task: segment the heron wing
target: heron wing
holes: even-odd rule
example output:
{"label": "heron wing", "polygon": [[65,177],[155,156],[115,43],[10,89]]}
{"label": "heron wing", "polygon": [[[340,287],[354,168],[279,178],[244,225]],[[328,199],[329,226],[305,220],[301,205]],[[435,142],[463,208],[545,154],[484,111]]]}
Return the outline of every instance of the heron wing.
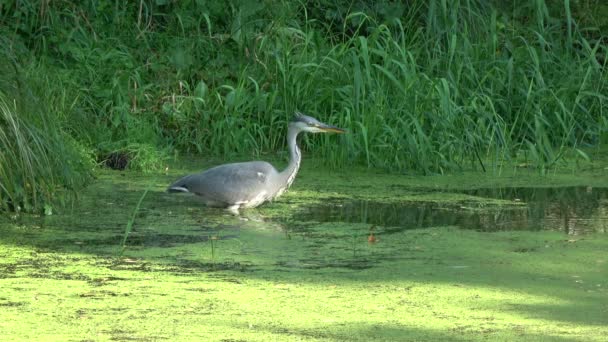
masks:
{"label": "heron wing", "polygon": [[230,205],[248,202],[255,199],[260,200],[260,196],[265,197],[266,194],[270,195],[270,181],[277,173],[276,169],[268,163],[264,162],[246,162],[221,165],[210,169],[204,172],[187,176],[174,184],[188,189],[188,191],[196,194],[206,199]]}

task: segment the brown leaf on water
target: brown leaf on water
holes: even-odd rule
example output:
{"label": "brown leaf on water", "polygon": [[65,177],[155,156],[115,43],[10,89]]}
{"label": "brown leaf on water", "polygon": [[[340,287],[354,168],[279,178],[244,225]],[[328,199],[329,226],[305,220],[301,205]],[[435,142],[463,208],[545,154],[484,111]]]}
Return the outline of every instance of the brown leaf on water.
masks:
{"label": "brown leaf on water", "polygon": [[370,234],[368,237],[368,243],[372,244],[377,242],[379,240],[373,235],[375,234],[371,233]]}

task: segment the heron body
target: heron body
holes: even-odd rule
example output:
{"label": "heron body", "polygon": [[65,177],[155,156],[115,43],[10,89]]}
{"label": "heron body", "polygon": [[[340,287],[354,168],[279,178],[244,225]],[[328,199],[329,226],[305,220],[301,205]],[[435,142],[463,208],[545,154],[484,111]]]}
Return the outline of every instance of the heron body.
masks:
{"label": "heron body", "polygon": [[322,123],[311,117],[297,113],[295,118],[289,125],[287,137],[290,153],[290,160],[288,165],[283,171],[279,172],[269,163],[262,161],[255,161],[220,165],[209,169],[201,173],[188,175],[178,180],[169,186],[168,192],[183,192],[192,193],[200,197],[204,204],[210,207],[227,208],[234,211],[243,208],[253,208],[276,198],[285,192],[293,182],[300,166],[301,160],[301,153],[297,143],[297,137],[300,132],[309,132],[313,133],[326,132],[344,133],[342,129]]}

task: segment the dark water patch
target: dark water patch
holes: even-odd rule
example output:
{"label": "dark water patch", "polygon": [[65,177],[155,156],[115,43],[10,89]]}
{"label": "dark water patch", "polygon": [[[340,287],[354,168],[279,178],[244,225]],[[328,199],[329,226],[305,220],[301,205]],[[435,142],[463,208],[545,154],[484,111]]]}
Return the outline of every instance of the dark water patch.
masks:
{"label": "dark water patch", "polygon": [[57,271],[53,271],[48,273],[48,277],[49,279],[62,280],[69,280],[90,281],[91,279],[90,277],[82,274],[76,273],[69,273]]}
{"label": "dark water patch", "polygon": [[17,265],[13,264],[0,264],[0,279],[11,278],[15,277],[16,269],[17,269]]}
{"label": "dark water patch", "polygon": [[88,281],[89,284],[95,286],[103,286],[109,284],[110,282],[123,281],[131,280],[131,279],[119,277],[109,276],[107,277],[106,277],[90,279]]}
{"label": "dark water patch", "polygon": [[20,302],[5,300],[0,299],[0,307],[19,307],[27,305],[27,303],[25,302]]}
{"label": "dark water patch", "polygon": [[167,266],[164,270],[177,274],[190,274],[200,272],[234,271],[243,272],[251,271],[252,265],[247,263],[222,261],[223,262],[206,262],[194,260],[178,260],[177,262]]}
{"label": "dark water patch", "polygon": [[515,248],[513,251],[517,253],[529,253],[533,252],[538,251],[538,247],[517,247],[519,248]]}
{"label": "dark water patch", "polygon": [[120,259],[122,260],[117,260],[107,267],[108,269],[115,270],[135,271],[150,272],[154,270],[154,269],[150,263],[139,259]]}
{"label": "dark water patch", "polygon": [[90,277],[82,274],[75,273],[71,273],[56,271],[50,271],[47,269],[40,269],[42,270],[35,269],[28,273],[28,277],[35,278],[45,279],[60,280],[67,280],[90,281]]}
{"label": "dark water patch", "polygon": [[148,341],[152,340],[167,339],[159,336],[145,337],[140,337],[136,336],[137,332],[134,330],[114,329],[110,331],[111,336],[110,339],[112,341]]}
{"label": "dark water patch", "polygon": [[102,291],[91,291],[79,294],[79,297],[84,298],[98,299],[102,299],[102,300],[107,297],[116,297],[120,296],[123,297],[127,297],[131,295],[128,293],[119,293],[112,291],[100,290]]}
{"label": "dark water patch", "polygon": [[[253,265],[248,263],[236,262],[228,261],[198,260],[182,259],[178,258],[172,259],[170,263],[159,263],[149,262],[144,259],[122,258],[124,259],[117,259],[110,265],[105,267],[114,270],[132,270],[146,272],[159,272],[157,271],[168,272],[177,275],[188,275],[201,272],[233,271],[242,272],[251,271]],[[105,280],[103,280],[101,285],[105,284]]]}
{"label": "dark water patch", "polygon": [[[126,244],[128,248],[133,248],[142,247],[146,248],[153,247],[168,248],[190,244],[203,243],[209,242],[211,239],[216,240],[227,240],[239,237],[233,234],[210,235],[182,234],[141,233],[132,233],[128,236]],[[79,249],[89,249],[113,247],[117,247],[121,245],[124,235],[122,234],[116,234],[114,235],[96,238],[66,239],[56,239],[39,243],[38,247],[48,252],[58,249],[65,249],[66,246]]]}
{"label": "dark water patch", "polygon": [[444,226],[454,226],[481,231],[534,230],[550,230],[561,231],[573,235],[594,232],[605,233],[608,229],[608,188],[574,187],[563,187],[559,188],[498,188],[469,190],[462,193],[477,197],[493,198],[511,201],[511,205],[489,205],[482,200],[471,199],[464,202],[446,204],[431,202],[414,202],[390,203],[360,200],[352,201],[337,201],[309,206],[294,214],[293,221],[299,221],[363,223],[388,227],[384,232],[394,232],[410,229]]}
{"label": "dark water patch", "polygon": [[[216,235],[212,236],[208,235],[172,234],[143,234],[131,233],[128,237],[126,242],[128,246],[159,247],[173,247],[188,244],[208,242],[212,239],[215,240],[226,240],[236,238],[236,235]],[[117,244],[112,241],[108,241],[108,244]],[[120,236],[120,241],[122,241],[122,236]]]}
{"label": "dark water patch", "polygon": [[375,260],[368,258],[341,259],[327,260],[321,260],[313,258],[301,259],[296,262],[282,261],[276,263],[276,266],[294,269],[308,269],[315,270],[327,268],[341,268],[353,270],[360,270],[372,268],[379,261],[377,257]]}

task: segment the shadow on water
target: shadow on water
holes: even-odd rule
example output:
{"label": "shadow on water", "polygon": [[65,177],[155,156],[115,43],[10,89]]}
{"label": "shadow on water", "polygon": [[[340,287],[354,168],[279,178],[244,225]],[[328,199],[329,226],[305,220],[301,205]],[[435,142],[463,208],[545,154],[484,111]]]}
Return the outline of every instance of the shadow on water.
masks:
{"label": "shadow on water", "polygon": [[484,205],[482,201],[475,204],[468,203],[444,204],[432,202],[412,202],[390,203],[361,200],[351,201],[340,201],[309,206],[294,214],[293,219],[299,221],[364,223],[389,227],[398,226],[411,229],[450,225],[487,232],[513,230],[547,230],[562,231],[570,235],[575,235],[593,232],[605,233],[608,229],[608,188],[574,187],[542,188],[513,188],[487,188],[463,191],[467,195],[511,201],[511,203],[500,206],[492,205]]}

